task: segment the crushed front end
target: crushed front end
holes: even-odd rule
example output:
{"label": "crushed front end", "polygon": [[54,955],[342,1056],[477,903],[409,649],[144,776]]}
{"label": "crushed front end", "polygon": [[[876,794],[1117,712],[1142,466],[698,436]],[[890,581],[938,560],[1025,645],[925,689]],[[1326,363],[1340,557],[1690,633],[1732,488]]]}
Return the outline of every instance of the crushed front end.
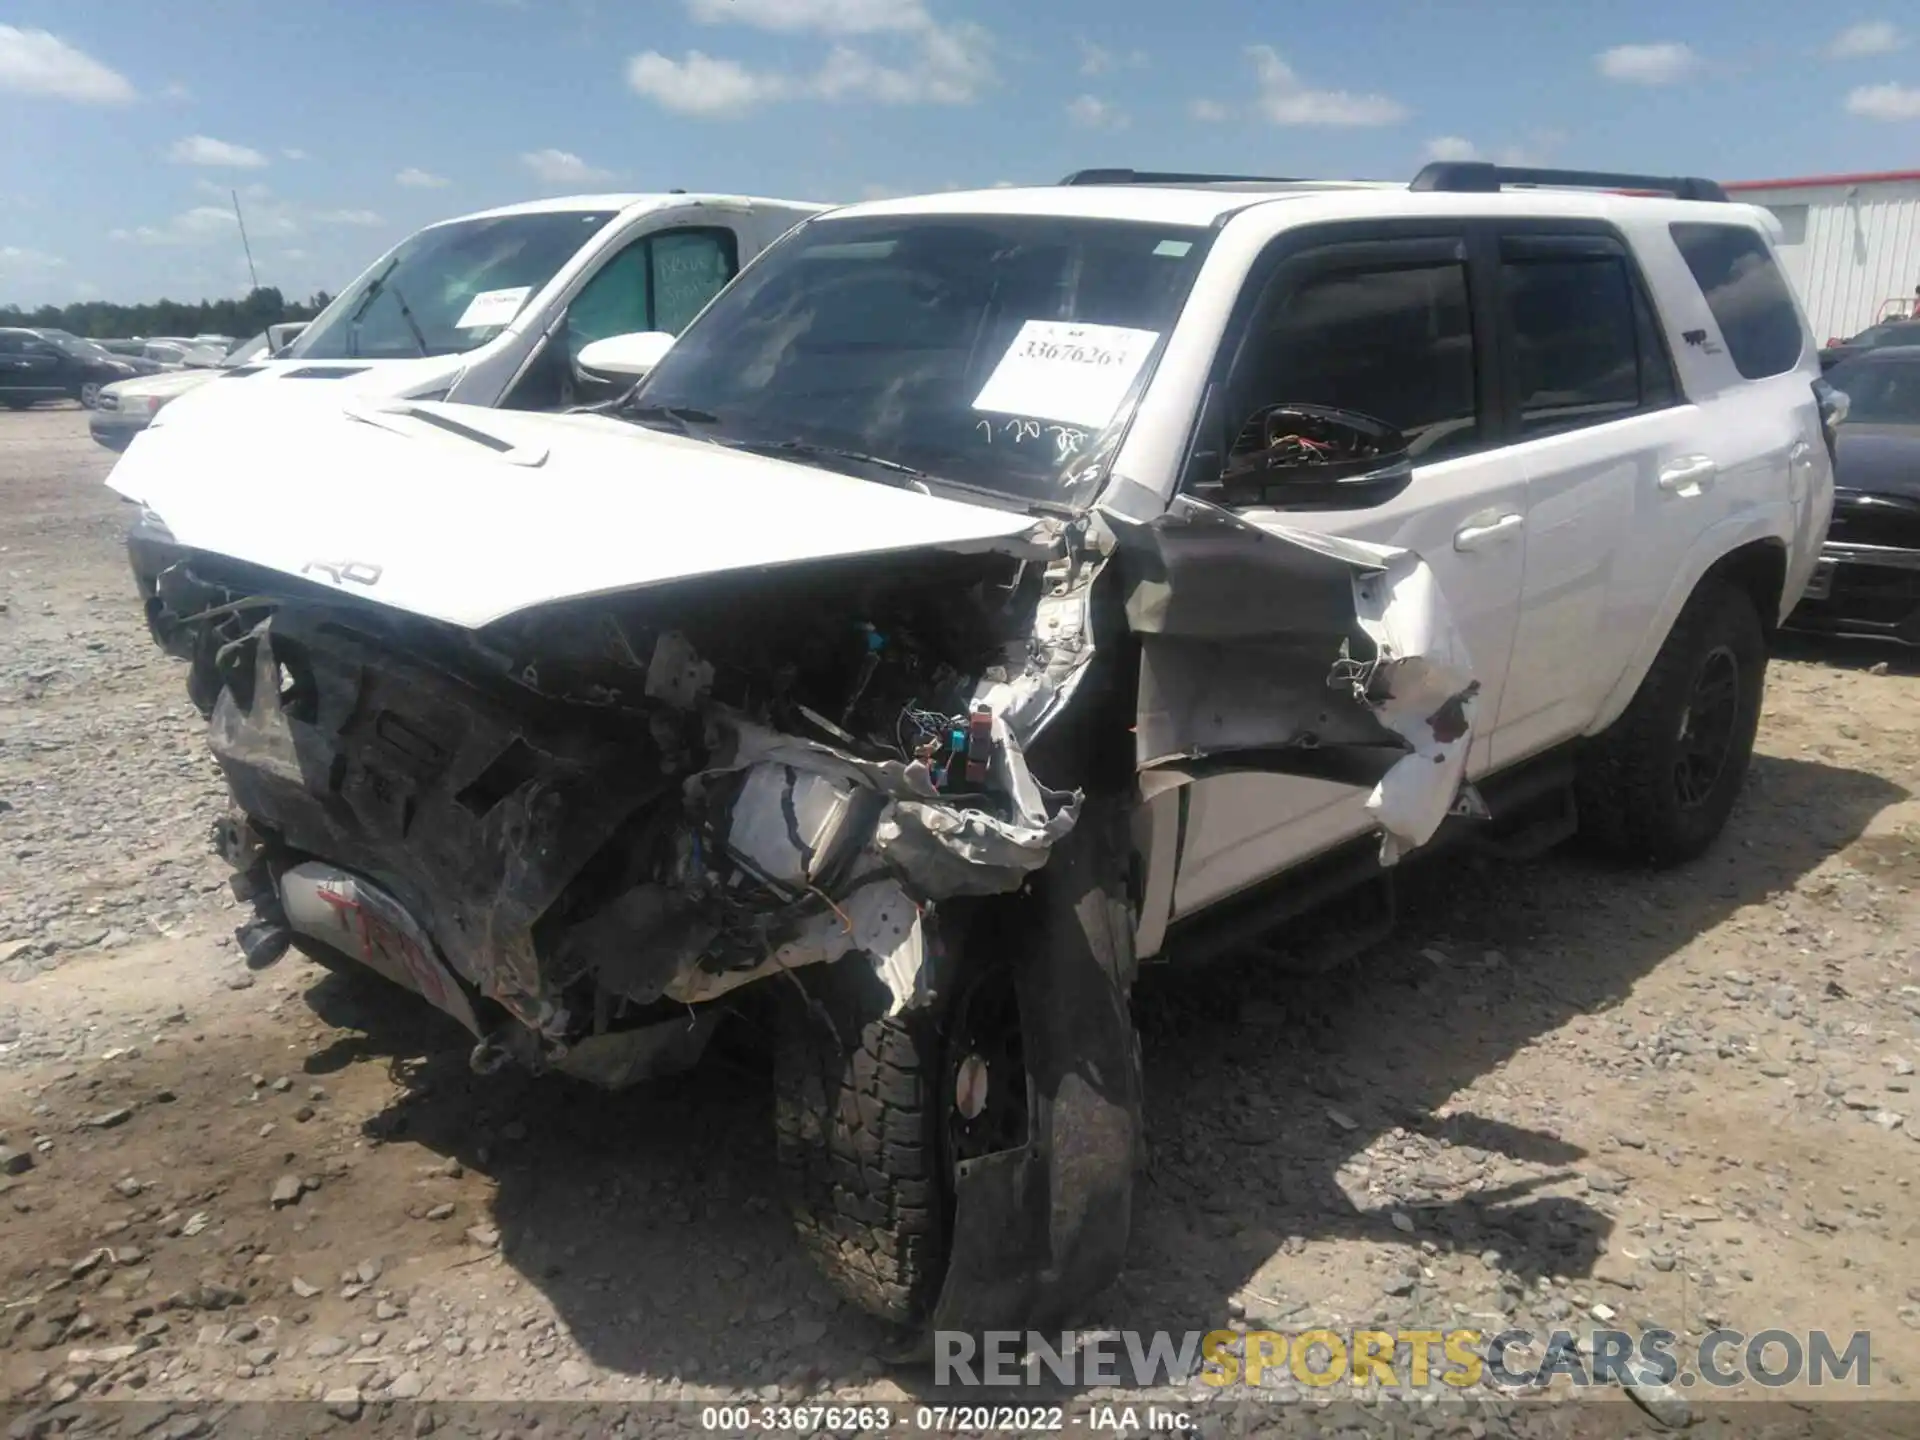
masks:
{"label": "crushed front end", "polygon": [[619,1085],[692,1059],[708,1024],[704,1003],[783,970],[856,956],[880,975],[899,1010],[921,1000],[940,901],[1016,890],[1075,823],[1081,796],[1042,785],[1027,768],[1022,744],[1064,700],[1089,653],[1078,620],[1096,566],[1053,530],[1016,555],[914,554],[728,577],[562,607],[470,632],[204,554],[170,561],[155,578],[172,622],[234,802],[219,841],[258,917],[241,934],[251,963],[270,964],[297,934],[348,954],[420,993],[473,1031],[482,1068],[507,1058]]}

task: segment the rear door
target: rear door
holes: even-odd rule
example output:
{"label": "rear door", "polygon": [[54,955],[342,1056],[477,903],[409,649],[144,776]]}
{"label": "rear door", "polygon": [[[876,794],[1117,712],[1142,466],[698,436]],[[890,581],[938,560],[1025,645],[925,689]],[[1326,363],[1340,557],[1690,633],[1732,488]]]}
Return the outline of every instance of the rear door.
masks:
{"label": "rear door", "polygon": [[[1468,774],[1485,769],[1506,674],[1523,574],[1526,484],[1520,463],[1498,446],[1491,408],[1493,314],[1474,253],[1482,245],[1468,225],[1424,224],[1416,229],[1338,228],[1306,239],[1284,237],[1272,262],[1249,283],[1257,292],[1223,345],[1209,414],[1185,478],[1189,492],[1213,498],[1255,532],[1305,531],[1412,551],[1423,557],[1466,650],[1480,690]],[[1174,914],[1190,913],[1291,863],[1372,828],[1365,777],[1335,781],[1283,774],[1244,773],[1203,777],[1191,785],[1174,896]],[[1409,435],[1415,461],[1405,478],[1341,509],[1291,503],[1282,489],[1249,500],[1216,483],[1249,417],[1265,406],[1295,403],[1331,406],[1371,415]],[[1264,660],[1242,640],[1216,645],[1191,632],[1181,641],[1193,685],[1214,674],[1215,703],[1193,703],[1193,718],[1156,736],[1158,749],[1201,743],[1206,718],[1234,710],[1233,676],[1260,673]],[[1327,697],[1326,677],[1301,669],[1300,698]],[[1224,606],[1212,622],[1226,629],[1246,622]],[[1286,716],[1276,704],[1262,719],[1271,727]],[[1206,435],[1231,437],[1207,449]]]}
{"label": "rear door", "polygon": [[1528,514],[1524,578],[1511,666],[1494,731],[1494,764],[1504,766],[1582,732],[1628,662],[1641,634],[1623,623],[1610,623],[1610,610],[1650,572],[1673,571],[1707,519],[1715,459],[1704,452],[1698,409],[1684,403],[1642,276],[1620,236],[1602,223],[1517,221],[1499,227],[1497,280],[1503,421],[1526,476]]}

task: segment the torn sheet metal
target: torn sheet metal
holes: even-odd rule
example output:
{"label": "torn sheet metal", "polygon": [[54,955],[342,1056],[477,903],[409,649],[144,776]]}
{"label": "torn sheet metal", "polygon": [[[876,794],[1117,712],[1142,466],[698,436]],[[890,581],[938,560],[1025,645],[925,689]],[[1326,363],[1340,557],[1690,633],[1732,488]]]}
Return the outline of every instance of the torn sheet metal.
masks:
{"label": "torn sheet metal", "polygon": [[1140,526],[1113,519],[1127,579],[1126,614],[1141,647],[1135,758],[1149,792],[1169,783],[1154,772],[1184,780],[1237,770],[1306,775],[1371,787],[1369,810],[1383,828],[1383,864],[1429,839],[1458,793],[1471,733],[1475,684],[1464,647],[1429,567],[1413,552],[1308,532],[1262,528],[1207,502],[1183,496],[1160,519]]}
{"label": "torn sheet metal", "polygon": [[796,934],[751,967],[715,971],[696,964],[680,971],[665,985],[665,997],[694,1006],[781,971],[835,961],[857,952],[866,956],[892,997],[889,1014],[898,1014],[925,1002],[926,937],[923,910],[896,882],[884,877],[858,887],[825,912],[805,918]]}
{"label": "torn sheet metal", "polygon": [[1042,785],[1030,774],[1021,745],[1001,714],[994,714],[995,755],[986,788],[1012,800],[1013,817],[1006,819],[964,806],[935,787],[928,766],[918,761],[870,761],[818,741],[786,735],[740,717],[732,718],[733,754],[720,770],[764,763],[855,783],[885,795],[889,802],[878,815],[870,847],[878,862],[901,876],[912,892],[926,900],[1009,892],[1045,863],[1049,848],[1073,827],[1081,799],[1079,792],[1056,791]]}
{"label": "torn sheet metal", "polygon": [[1378,646],[1378,656],[1365,687],[1376,716],[1412,748],[1376,783],[1365,805],[1382,829],[1380,861],[1384,867],[1429,840],[1455,805],[1463,784],[1476,718],[1479,687],[1466,647],[1430,567],[1411,552],[1401,551],[1386,561],[1384,570],[1356,581],[1360,623]]}

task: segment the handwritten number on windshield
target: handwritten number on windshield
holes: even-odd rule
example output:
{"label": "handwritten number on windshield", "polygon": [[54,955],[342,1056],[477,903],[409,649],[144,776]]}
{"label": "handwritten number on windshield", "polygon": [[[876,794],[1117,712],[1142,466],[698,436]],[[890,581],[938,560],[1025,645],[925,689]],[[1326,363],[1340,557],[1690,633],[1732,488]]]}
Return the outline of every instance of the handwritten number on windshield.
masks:
{"label": "handwritten number on windshield", "polygon": [[[1077,428],[1060,425],[1045,425],[1036,420],[1015,418],[1004,422],[997,431],[1000,438],[1017,446],[1030,441],[1040,441],[1043,436],[1052,436],[1057,460],[1064,460],[1079,454],[1087,438],[1086,432]],[[976,422],[975,427],[990,445],[996,437],[995,425],[989,420],[983,419]]]}

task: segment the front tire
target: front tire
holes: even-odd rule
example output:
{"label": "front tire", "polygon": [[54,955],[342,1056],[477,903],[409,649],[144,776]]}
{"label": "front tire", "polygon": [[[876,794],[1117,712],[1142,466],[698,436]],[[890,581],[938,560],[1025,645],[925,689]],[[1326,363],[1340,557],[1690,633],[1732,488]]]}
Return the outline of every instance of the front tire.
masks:
{"label": "front tire", "polygon": [[80,387],[77,397],[83,408],[90,410],[97,408],[101,386],[96,382],[85,382]]}
{"label": "front tire", "polygon": [[937,1027],[924,1012],[887,1017],[888,991],[858,958],[795,973],[805,998],[782,1017],[775,1055],[774,1106],[777,1163],[784,1196],[798,1239],[840,1293],[875,1316],[904,1326],[918,1322],[929,1312],[944,1277],[947,1231],[939,1126],[942,1109],[934,1090],[941,1048]]}
{"label": "front tire", "polygon": [[1765,634],[1749,594],[1726,581],[1709,578],[1690,597],[1626,711],[1592,744],[1576,783],[1581,827],[1593,842],[1620,859],[1664,868],[1702,854],[1723,829],[1748,771],[1761,710],[1768,655]]}

